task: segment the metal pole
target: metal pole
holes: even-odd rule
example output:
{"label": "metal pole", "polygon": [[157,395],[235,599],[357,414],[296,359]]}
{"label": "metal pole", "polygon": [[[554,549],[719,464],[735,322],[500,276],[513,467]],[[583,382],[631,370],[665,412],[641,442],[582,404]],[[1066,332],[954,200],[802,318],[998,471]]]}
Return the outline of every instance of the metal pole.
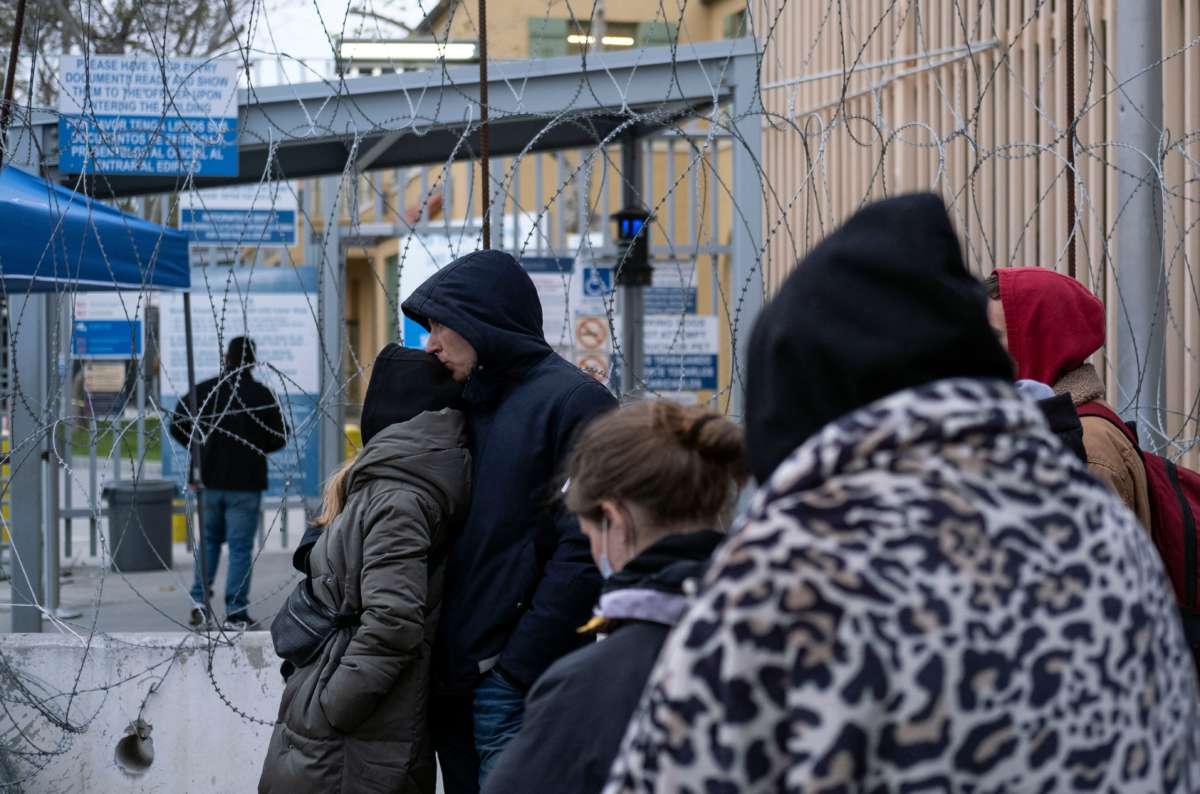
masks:
{"label": "metal pole", "polygon": [[[61,606],[61,568],[59,528],[61,523],[67,528],[65,546],[68,557],[72,552],[69,521],[60,521],[64,511],[60,507],[63,490],[68,494],[66,508],[70,508],[70,489],[69,467],[71,438],[69,418],[69,361],[73,298],[68,294],[48,296],[53,307],[48,316],[55,319],[48,327],[57,338],[57,345],[52,338],[48,346],[48,372],[54,372],[58,380],[50,384],[49,392],[50,411],[54,421],[47,439],[48,453],[46,459],[47,495],[46,548],[46,611],[61,619],[73,619],[81,616],[81,609]],[[61,460],[69,461],[65,466]]]}
{"label": "metal pole", "polygon": [[98,555],[98,524],[97,520],[98,476],[98,456],[97,452],[98,434],[98,424],[95,417],[94,405],[89,397],[88,401],[89,419],[89,504],[91,508],[91,513],[89,519],[89,555],[94,558]]}
{"label": "metal pole", "polygon": [[290,501],[286,492],[280,501],[281,516],[280,535],[281,543],[281,547],[285,549],[289,548],[288,532],[289,528],[288,514],[290,506]]}
{"label": "metal pole", "polygon": [[54,420],[58,414],[56,407],[55,390],[50,382],[54,364],[53,342],[56,328],[59,324],[58,311],[59,303],[54,292],[43,295],[46,317],[42,364],[45,368],[45,396],[46,432],[43,439],[44,449],[42,455],[42,497],[44,501],[44,542],[43,605],[47,614],[55,614],[59,604],[59,545],[58,538],[57,469],[53,460],[54,439],[57,424]]}
{"label": "metal pole", "polygon": [[61,394],[64,435],[63,454],[69,466],[63,473],[63,501],[64,505],[63,538],[65,554],[70,559],[73,554],[73,521],[71,515],[73,504],[73,485],[71,473],[74,464],[73,453],[74,430],[73,401],[73,352],[72,348],[73,328],[73,299],[67,297],[62,315],[63,327],[63,344],[61,356],[62,387]]}
{"label": "metal pole", "polygon": [[183,302],[188,390],[185,398],[189,415],[192,419],[192,425],[189,437],[189,455],[188,482],[195,499],[195,510],[194,545],[202,586],[202,596],[206,619],[212,619],[214,615],[211,604],[210,588],[207,579],[206,553],[204,541],[204,485],[200,475],[201,463],[201,451],[199,441],[195,371],[191,299],[190,290],[183,292]]}
{"label": "metal pole", "polygon": [[731,320],[732,363],[730,409],[734,417],[743,417],[745,412],[744,362],[751,330],[764,302],[764,276],[761,250],[763,231],[763,192],[760,165],[762,161],[762,113],[761,96],[757,88],[758,57],[755,53],[737,57],[732,68],[734,81],[732,174],[735,212],[732,221],[731,295],[733,316]]}
{"label": "metal pole", "polygon": [[136,374],[136,401],[137,415],[136,438],[136,462],[133,468],[133,479],[141,480],[146,452],[145,421],[146,403],[144,357],[139,355],[135,360]]}
{"label": "metal pole", "polygon": [[[632,398],[642,391],[644,380],[644,331],[645,323],[644,300],[644,287],[638,284],[624,284],[621,288],[621,308],[623,315],[622,338],[622,350],[623,364],[621,376],[621,389],[623,398]],[[649,203],[643,200],[642,189],[641,144],[635,134],[624,136],[621,144],[623,209],[642,206]],[[581,222],[581,234],[586,236],[589,229]],[[651,230],[647,227],[642,233],[649,236]],[[580,204],[586,204],[586,195]]]}
{"label": "metal pole", "polygon": [[326,478],[336,469],[342,458],[343,425],[341,415],[343,401],[341,392],[343,343],[342,334],[343,302],[339,286],[342,280],[343,265],[340,244],[339,177],[323,178],[321,188],[321,214],[325,225],[321,253],[319,293],[319,310],[322,351],[320,410],[324,413],[319,432],[321,475]]}
{"label": "metal pole", "polygon": [[112,414],[111,417],[109,431],[112,436],[112,447],[109,455],[113,467],[112,478],[115,482],[121,480],[122,458],[122,448],[124,439],[121,414]]}
{"label": "metal pole", "polygon": [[15,85],[15,77],[25,16],[26,0],[17,0],[17,4],[12,37],[4,87],[3,104],[0,108],[0,169],[3,165],[8,144],[7,135],[11,118]]}
{"label": "metal pole", "polygon": [[[144,357],[145,323],[147,314],[145,303],[148,299],[148,295],[144,293],[139,295],[134,305],[135,314],[134,321],[140,323],[138,337],[131,345],[135,352],[134,360],[136,381],[135,388],[135,395],[137,415],[136,420],[136,461],[131,467],[133,480],[141,480],[145,456],[145,420],[146,406]],[[141,218],[148,218],[147,198],[143,195],[140,200]]]}
{"label": "metal pole", "polygon": [[1159,150],[1163,114],[1161,52],[1162,4],[1143,0],[1118,0],[1116,15],[1116,75],[1119,91],[1116,122],[1117,156],[1117,289],[1120,309],[1117,326],[1117,367],[1118,409],[1125,418],[1135,420],[1149,449],[1160,449],[1164,443],[1163,396],[1164,332],[1166,297],[1162,250],[1162,227],[1161,178]]}
{"label": "metal pole", "polygon": [[642,391],[644,380],[644,294],[642,286],[626,284],[621,287],[621,293],[623,317],[622,338],[622,354],[623,362],[621,382],[621,390],[623,398],[633,398]]}
{"label": "metal pole", "polygon": [[479,67],[480,135],[481,199],[483,203],[482,230],[482,246],[485,250],[491,248],[490,209],[491,196],[490,185],[490,144],[489,135],[487,45],[486,0],[478,0],[478,23],[480,60]]}
{"label": "metal pole", "polygon": [[1068,173],[1069,182],[1067,199],[1068,273],[1071,278],[1077,278],[1076,246],[1074,237],[1077,221],[1076,184],[1077,180],[1075,150],[1077,119],[1075,105],[1075,15],[1074,0],[1066,0],[1066,21],[1065,26],[1066,48],[1066,92],[1067,112],[1069,117],[1067,143]]}
{"label": "metal pole", "polygon": [[46,375],[44,350],[46,321],[45,303],[42,295],[13,296],[10,305],[10,324],[16,367],[12,375],[12,424],[9,490],[11,498],[10,549],[11,555],[12,615],[11,632],[41,632],[42,624],[39,604],[43,588],[43,444],[39,439],[45,424]]}

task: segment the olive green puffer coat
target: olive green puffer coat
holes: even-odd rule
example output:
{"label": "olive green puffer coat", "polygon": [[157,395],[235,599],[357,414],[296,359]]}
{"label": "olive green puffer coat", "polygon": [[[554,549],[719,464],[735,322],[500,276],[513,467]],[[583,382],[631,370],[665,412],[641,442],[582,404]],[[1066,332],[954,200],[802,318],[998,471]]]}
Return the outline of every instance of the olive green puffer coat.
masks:
{"label": "olive green puffer coat", "polygon": [[260,792],[290,794],[309,792],[434,792],[436,772],[428,725],[430,658],[441,599],[442,565],[446,545],[468,506],[470,468],[463,415],[455,410],[428,412],[379,432],[364,449],[349,474],[348,497],[342,512],[321,535],[308,558],[314,593],[325,605],[363,610],[358,627],[339,631],[313,663],[294,672],[287,682],[259,784]]}

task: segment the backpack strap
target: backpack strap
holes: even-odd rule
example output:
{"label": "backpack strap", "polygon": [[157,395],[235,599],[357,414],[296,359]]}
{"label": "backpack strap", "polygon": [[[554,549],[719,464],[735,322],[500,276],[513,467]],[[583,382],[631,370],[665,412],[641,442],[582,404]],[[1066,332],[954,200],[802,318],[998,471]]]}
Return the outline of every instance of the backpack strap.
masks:
{"label": "backpack strap", "polygon": [[[1178,504],[1184,544],[1184,569],[1189,573],[1185,578],[1186,592],[1182,594],[1185,619],[1190,617],[1189,630],[1189,641],[1196,647],[1200,647],[1200,616],[1197,612],[1197,579],[1195,575],[1197,560],[1197,530],[1195,517],[1188,499],[1181,485],[1177,465],[1165,457],[1154,455],[1155,459],[1160,460],[1170,489]],[[1154,487],[1147,460],[1151,454],[1141,450],[1135,431],[1112,410],[1103,404],[1093,401],[1077,407],[1079,416],[1091,416],[1105,419],[1122,431],[1138,451],[1147,469],[1148,486],[1153,500]],[[1159,508],[1151,507],[1157,513]]]}
{"label": "backpack strap", "polygon": [[1076,410],[1080,417],[1094,417],[1103,419],[1114,425],[1140,452],[1140,446],[1138,438],[1134,430],[1109,407],[1096,401],[1092,401],[1078,406]]}
{"label": "backpack strap", "polygon": [[1195,575],[1197,558],[1196,524],[1192,509],[1180,484],[1176,463],[1164,458],[1163,461],[1172,490],[1178,501],[1183,525],[1183,536],[1185,552],[1185,569],[1188,573],[1185,579],[1185,607],[1194,613],[1197,609],[1197,583]]}

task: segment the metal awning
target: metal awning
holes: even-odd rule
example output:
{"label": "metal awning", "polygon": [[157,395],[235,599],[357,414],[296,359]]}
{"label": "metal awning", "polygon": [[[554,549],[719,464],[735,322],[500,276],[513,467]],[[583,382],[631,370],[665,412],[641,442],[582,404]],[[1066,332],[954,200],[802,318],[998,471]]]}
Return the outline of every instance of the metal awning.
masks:
{"label": "metal awning", "polygon": [[[359,170],[403,167],[446,162],[456,147],[455,160],[476,157],[479,83],[477,65],[433,70],[242,90],[239,99],[239,176],[232,178],[195,178],[196,186],[215,186],[259,181],[268,168],[274,178],[300,178],[342,173],[352,156]],[[574,56],[491,63],[489,70],[490,149],[493,156],[509,156],[524,152],[595,146],[619,131],[645,134],[732,99],[739,73],[744,91],[752,91],[760,50],[752,38]],[[54,113],[37,113],[29,126],[14,124],[8,136],[15,161],[41,165],[49,175],[58,175],[58,119]],[[89,190],[99,197],[160,193],[181,189],[183,177],[138,175],[89,180]]]}

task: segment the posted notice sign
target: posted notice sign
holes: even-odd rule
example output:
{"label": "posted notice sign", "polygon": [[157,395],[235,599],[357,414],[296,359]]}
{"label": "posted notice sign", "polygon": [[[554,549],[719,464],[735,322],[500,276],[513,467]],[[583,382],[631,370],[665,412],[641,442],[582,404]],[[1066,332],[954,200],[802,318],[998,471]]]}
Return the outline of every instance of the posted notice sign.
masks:
{"label": "posted notice sign", "polygon": [[[196,377],[200,381],[219,375],[225,348],[233,337],[247,334],[255,341],[258,362],[252,374],[274,392],[291,433],[284,449],[268,455],[268,496],[319,496],[322,490],[319,469],[320,376],[321,344],[316,317],[318,274],[316,267],[242,268],[209,268],[192,268],[193,332]],[[163,412],[170,413],[187,392],[187,335],[182,308],[183,294],[171,292],[161,295],[161,387]],[[183,484],[189,452],[171,439],[163,452],[163,475]]]}
{"label": "posted notice sign", "polygon": [[180,229],[186,232],[193,243],[204,245],[225,245],[258,247],[295,245],[297,236],[297,204],[296,195],[287,183],[270,183],[227,188],[195,190],[182,194],[180,211]]}
{"label": "posted notice sign", "polygon": [[719,332],[717,317],[709,315],[646,315],[645,320],[644,361],[644,376],[647,388],[658,391],[683,391],[712,390],[718,388]]}
{"label": "posted notice sign", "polygon": [[117,292],[113,293],[80,293],[75,296],[71,343],[73,356],[78,359],[127,359],[141,357],[144,344],[144,325],[142,316],[149,296],[135,292]]}
{"label": "posted notice sign", "polygon": [[59,129],[60,150],[59,169],[66,173],[81,173],[234,176],[238,173],[237,128],[237,61],[202,58],[169,58],[163,61],[144,55],[63,55],[60,60]]}

